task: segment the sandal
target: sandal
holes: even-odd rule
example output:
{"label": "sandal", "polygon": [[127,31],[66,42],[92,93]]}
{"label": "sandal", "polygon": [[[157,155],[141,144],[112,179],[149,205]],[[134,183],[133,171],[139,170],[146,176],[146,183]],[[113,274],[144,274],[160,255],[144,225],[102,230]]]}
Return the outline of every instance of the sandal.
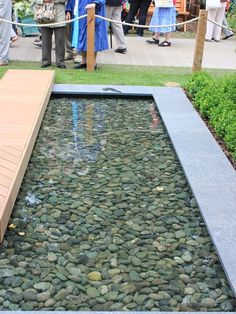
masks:
{"label": "sandal", "polygon": [[171,42],[165,41],[160,44],[158,45],[161,47],[166,47],[171,46]]}
{"label": "sandal", "polygon": [[158,40],[154,38],[152,38],[150,39],[145,41],[150,44],[155,44],[159,45],[159,38]]}

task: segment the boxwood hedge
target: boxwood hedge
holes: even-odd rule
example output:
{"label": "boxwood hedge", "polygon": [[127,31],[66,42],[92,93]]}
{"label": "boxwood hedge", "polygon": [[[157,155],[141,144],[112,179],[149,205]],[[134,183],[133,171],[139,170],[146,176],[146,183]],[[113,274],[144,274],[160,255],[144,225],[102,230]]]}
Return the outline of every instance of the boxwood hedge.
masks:
{"label": "boxwood hedge", "polygon": [[193,103],[199,110],[204,117],[206,117],[220,139],[224,141],[227,147],[232,154],[234,160],[236,161],[236,74],[224,76],[225,77],[215,78],[211,77],[209,73],[202,71],[204,72],[198,72],[192,75],[185,87],[192,99]]}

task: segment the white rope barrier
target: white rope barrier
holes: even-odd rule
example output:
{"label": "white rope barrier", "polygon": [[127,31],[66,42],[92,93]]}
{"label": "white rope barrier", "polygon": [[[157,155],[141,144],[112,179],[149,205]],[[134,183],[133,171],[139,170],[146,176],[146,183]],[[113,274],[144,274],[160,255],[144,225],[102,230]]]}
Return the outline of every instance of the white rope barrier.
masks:
{"label": "white rope barrier", "polygon": [[47,27],[60,25],[64,24],[68,24],[81,19],[87,17],[87,14],[86,14],[79,17],[77,17],[73,19],[63,21],[54,23],[43,24],[39,24],[23,23],[15,22],[7,20],[0,18],[0,22],[4,22],[10,24],[12,24],[18,26],[22,26],[39,27]]}
{"label": "white rope barrier", "polygon": [[207,19],[207,20],[214,24],[223,28],[226,29],[233,31],[233,29],[229,27],[222,25],[208,18]]}
{"label": "white rope barrier", "polygon": [[[14,21],[7,20],[0,18],[0,22],[2,22],[12,24],[18,26],[42,27],[48,27],[72,23],[83,18],[87,17],[87,14],[86,14],[79,17],[61,22],[44,24],[32,24],[26,23],[12,22]],[[127,23],[120,21],[115,20],[104,17],[103,16],[95,15],[95,17],[113,23],[125,25],[132,27],[143,28],[150,28],[150,25],[139,25],[137,24]],[[173,24],[163,25],[151,25],[152,29],[153,28],[167,27],[180,26],[194,22],[199,20],[199,16],[190,20],[183,22]],[[226,29],[233,31],[232,28],[222,25],[212,20],[207,18],[207,20],[214,24],[223,28]]]}
{"label": "white rope barrier", "polygon": [[151,28],[149,27],[155,28],[176,26],[180,26],[186,24],[191,23],[195,21],[199,20],[199,17],[194,18],[185,22],[178,23],[174,24],[162,25],[142,25],[127,23],[111,19],[109,19],[105,17],[97,15],[94,16],[96,17],[105,20],[109,22],[113,22],[113,23],[125,25],[133,27],[142,28]]}
{"label": "white rope barrier", "polygon": [[[3,22],[11,24],[18,26],[22,26],[39,27],[48,27],[55,26],[63,24],[68,24],[81,19],[87,17],[87,14],[76,18],[60,22],[55,23],[41,24],[34,24],[15,22],[7,20],[0,18],[0,22]],[[95,15],[95,17],[114,23],[119,24],[125,25],[133,27],[144,28],[150,28],[150,25],[141,25],[129,23],[127,23],[120,21],[115,20],[104,17],[103,16]],[[192,19],[187,21],[174,24],[164,25],[152,25],[151,27],[157,28],[158,27],[163,27],[180,26],[186,24],[191,23],[198,20],[200,18],[198,17]]]}

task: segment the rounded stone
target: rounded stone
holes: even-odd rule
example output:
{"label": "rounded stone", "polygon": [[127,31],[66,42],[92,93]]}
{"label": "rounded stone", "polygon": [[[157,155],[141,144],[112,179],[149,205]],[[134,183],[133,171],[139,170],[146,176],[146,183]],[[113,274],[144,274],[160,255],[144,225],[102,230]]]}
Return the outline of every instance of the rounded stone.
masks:
{"label": "rounded stone", "polygon": [[87,276],[89,280],[94,281],[101,281],[102,277],[101,273],[97,271],[92,271],[94,272],[89,273]]}

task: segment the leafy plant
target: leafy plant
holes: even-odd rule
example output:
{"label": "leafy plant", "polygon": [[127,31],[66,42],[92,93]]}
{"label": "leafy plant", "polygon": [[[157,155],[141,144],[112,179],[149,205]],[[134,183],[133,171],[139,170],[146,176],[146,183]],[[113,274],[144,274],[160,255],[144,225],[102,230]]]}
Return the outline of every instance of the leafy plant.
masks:
{"label": "leafy plant", "polygon": [[233,158],[236,160],[236,97],[235,93],[236,85],[236,75],[231,75],[213,79],[207,72],[199,72],[193,75],[185,87],[191,95],[195,105],[205,117],[209,119],[210,124],[214,129],[217,135],[224,141],[228,148],[232,153]]}
{"label": "leafy plant", "polygon": [[229,26],[233,29],[231,30],[236,31],[236,5],[233,1],[230,6],[229,10],[227,14],[227,19]]}
{"label": "leafy plant", "polygon": [[20,0],[16,1],[16,2],[14,6],[15,8],[15,12],[17,16],[17,17],[21,19],[27,16],[32,16],[34,15],[34,11],[33,4],[34,0]]}
{"label": "leafy plant", "polygon": [[196,95],[199,91],[200,91],[207,86],[209,86],[213,80],[209,74],[207,72],[203,71],[201,72],[197,72],[194,74],[192,76],[185,86],[184,86],[191,95],[194,100]]}

